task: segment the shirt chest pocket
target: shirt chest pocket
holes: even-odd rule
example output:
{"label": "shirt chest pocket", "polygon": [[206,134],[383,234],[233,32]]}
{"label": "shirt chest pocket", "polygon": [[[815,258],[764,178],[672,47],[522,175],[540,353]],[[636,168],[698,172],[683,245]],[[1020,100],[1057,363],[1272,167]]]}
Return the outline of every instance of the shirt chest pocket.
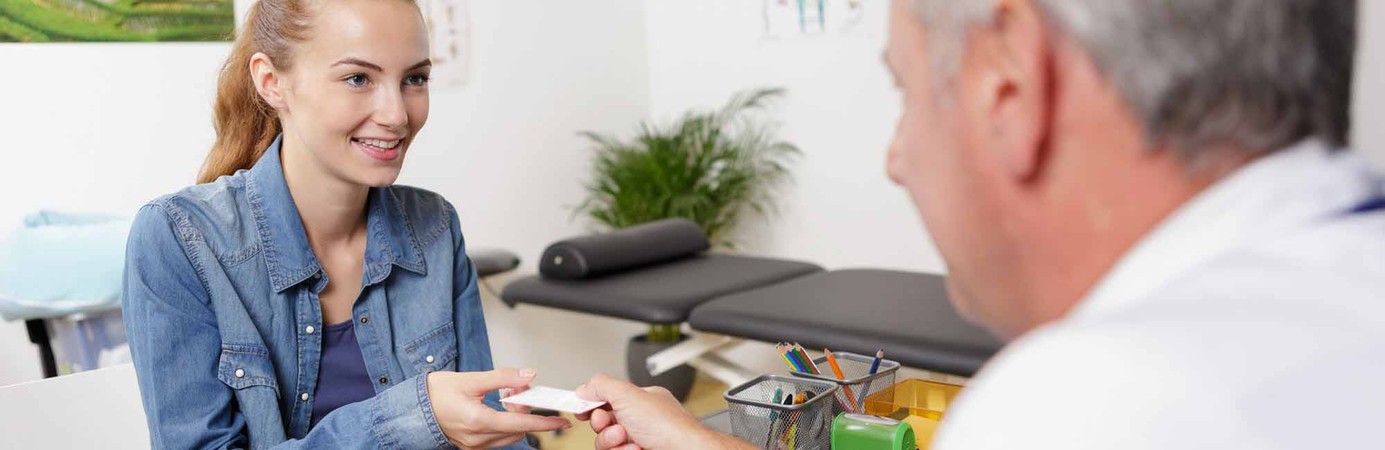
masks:
{"label": "shirt chest pocket", "polygon": [[217,374],[219,380],[230,387],[239,391],[252,387],[261,386],[268,387],[277,394],[278,390],[274,368],[267,351],[263,346],[249,345],[223,344],[220,355]]}
{"label": "shirt chest pocket", "polygon": [[444,325],[426,333],[421,337],[416,339],[405,345],[403,353],[404,359],[403,363],[410,365],[420,374],[436,371],[456,371],[457,350],[456,337],[453,323],[449,321]]}

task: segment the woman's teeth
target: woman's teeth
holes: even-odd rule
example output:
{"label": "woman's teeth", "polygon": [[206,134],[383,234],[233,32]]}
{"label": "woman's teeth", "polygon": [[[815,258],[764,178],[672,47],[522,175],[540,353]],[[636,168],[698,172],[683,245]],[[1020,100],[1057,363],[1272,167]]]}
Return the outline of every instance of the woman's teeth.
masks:
{"label": "woman's teeth", "polygon": [[399,140],[387,141],[372,139],[354,139],[358,142],[386,150],[392,149],[397,146],[402,142],[402,139]]}

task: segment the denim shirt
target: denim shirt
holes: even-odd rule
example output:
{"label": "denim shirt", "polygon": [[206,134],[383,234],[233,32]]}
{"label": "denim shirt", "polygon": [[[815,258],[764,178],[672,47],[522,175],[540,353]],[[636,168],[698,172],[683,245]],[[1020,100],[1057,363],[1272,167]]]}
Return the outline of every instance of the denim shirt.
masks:
{"label": "denim shirt", "polygon": [[[485,371],[493,368],[474,269],[466,255],[455,209],[436,193],[402,186],[370,189],[367,208],[368,233],[360,296],[352,308],[352,319],[368,373],[374,382],[375,397],[338,408],[309,430],[324,325],[318,296],[328,281],[308,243],[301,219],[285,183],[277,139],[252,168],[154,200],[138,211],[129,236],[122,300],[126,327],[154,448],[451,448],[433,414],[424,375],[431,371]],[[501,409],[494,391],[484,399],[490,407]]]}

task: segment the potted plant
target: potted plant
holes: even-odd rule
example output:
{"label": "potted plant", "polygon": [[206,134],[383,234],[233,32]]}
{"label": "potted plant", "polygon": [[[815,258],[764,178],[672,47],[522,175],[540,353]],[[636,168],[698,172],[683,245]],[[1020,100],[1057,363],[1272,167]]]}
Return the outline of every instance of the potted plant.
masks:
{"label": "potted plant", "polygon": [[[668,125],[641,122],[637,135],[628,140],[592,132],[581,132],[592,144],[593,156],[590,179],[586,186],[586,198],[575,210],[605,228],[618,229],[655,220],[679,217],[696,222],[707,234],[715,249],[735,249],[735,232],[740,221],[749,214],[766,216],[775,209],[774,189],[789,180],[788,164],[801,153],[796,146],[777,137],[778,123],[760,114],[775,100],[785,95],[782,88],[760,88],[736,94],[718,111],[689,111]],[[665,386],[682,400],[690,388],[695,374],[691,367],[681,367],[652,378],[643,364],[648,356],[683,340],[679,324],[652,324],[649,334],[633,337],[627,350],[627,370],[635,384]]]}

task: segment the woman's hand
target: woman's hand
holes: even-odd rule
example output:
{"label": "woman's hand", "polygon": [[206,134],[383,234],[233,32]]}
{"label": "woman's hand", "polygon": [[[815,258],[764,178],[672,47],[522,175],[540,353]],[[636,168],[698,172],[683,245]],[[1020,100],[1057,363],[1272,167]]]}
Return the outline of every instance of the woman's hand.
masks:
{"label": "woman's hand", "polygon": [[507,412],[496,411],[482,402],[487,393],[501,389],[516,391],[526,390],[537,374],[532,370],[497,369],[485,372],[432,372],[427,375],[427,387],[434,414],[443,432],[451,443],[463,449],[493,448],[512,444],[524,439],[525,433],[551,431],[569,427],[569,421],[561,418],[529,415],[526,407]]}

